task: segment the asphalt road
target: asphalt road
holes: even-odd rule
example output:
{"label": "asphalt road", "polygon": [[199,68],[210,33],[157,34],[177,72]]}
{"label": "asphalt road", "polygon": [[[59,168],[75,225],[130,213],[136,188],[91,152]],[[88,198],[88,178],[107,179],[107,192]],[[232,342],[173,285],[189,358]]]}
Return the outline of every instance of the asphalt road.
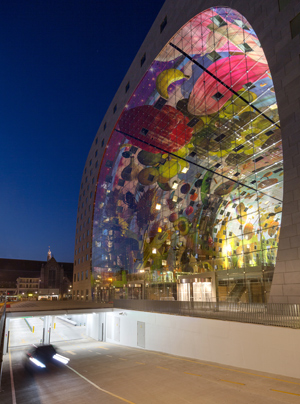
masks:
{"label": "asphalt road", "polygon": [[49,404],[70,403],[75,404],[96,403],[115,404],[119,403],[150,404],[170,403],[174,404],[197,403],[206,404],[253,403],[257,404],[298,403],[300,399],[300,380],[251,371],[154,352],[99,342],[89,339],[83,339],[78,341],[60,342],[56,344],[62,354],[70,358],[69,366],[64,368],[50,368],[47,372],[34,375],[30,375],[23,369],[22,360],[24,353],[24,348],[11,348],[4,358],[4,364],[2,386],[0,397],[0,404]]}

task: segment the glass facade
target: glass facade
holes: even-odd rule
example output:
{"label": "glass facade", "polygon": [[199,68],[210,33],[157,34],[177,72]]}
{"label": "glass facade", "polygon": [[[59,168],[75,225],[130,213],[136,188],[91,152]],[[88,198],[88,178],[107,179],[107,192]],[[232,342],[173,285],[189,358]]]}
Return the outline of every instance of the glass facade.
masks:
{"label": "glass facade", "polygon": [[202,296],[206,296],[211,287],[199,278],[212,272],[216,278],[214,296],[221,301],[266,302],[276,260],[281,221],[283,185],[283,169],[281,135],[277,105],[271,74],[261,45],[249,22],[236,11],[228,8],[211,8],[194,17],[168,42],[151,65],[122,112],[107,144],[99,171],[94,211],[92,257],[92,289],[94,294],[107,289],[114,289],[123,297],[179,299],[188,296],[189,283],[177,292],[180,277],[196,274],[193,297],[200,301]]}

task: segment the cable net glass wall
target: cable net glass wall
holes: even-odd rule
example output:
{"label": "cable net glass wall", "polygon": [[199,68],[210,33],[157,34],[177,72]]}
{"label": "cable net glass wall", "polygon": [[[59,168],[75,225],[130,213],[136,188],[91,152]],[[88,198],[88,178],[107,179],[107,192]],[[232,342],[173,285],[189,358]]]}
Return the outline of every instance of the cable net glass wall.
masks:
{"label": "cable net glass wall", "polygon": [[[271,74],[261,45],[249,22],[236,11],[228,8],[211,8],[195,17],[179,30],[154,60],[123,111],[107,145],[99,173],[94,213],[92,258],[93,286],[95,290],[111,286],[125,296],[124,285],[131,281],[137,283],[131,287],[142,287],[146,298],[176,297],[176,281],[180,274],[216,273],[216,296],[221,301],[266,301],[276,260],[281,220],[283,184],[283,169],[281,135],[277,105]],[[141,297],[140,289],[131,297]]]}

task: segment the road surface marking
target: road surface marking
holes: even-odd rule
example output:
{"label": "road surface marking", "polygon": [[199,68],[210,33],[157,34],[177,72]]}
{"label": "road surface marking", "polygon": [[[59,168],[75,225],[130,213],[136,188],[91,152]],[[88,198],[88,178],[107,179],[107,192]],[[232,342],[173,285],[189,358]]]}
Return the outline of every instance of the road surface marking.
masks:
{"label": "road surface marking", "polygon": [[145,363],[139,362],[136,361],[137,364],[145,365]]}
{"label": "road surface marking", "polygon": [[119,358],[120,360],[127,361],[127,359],[121,358]]}
{"label": "road surface marking", "polygon": [[169,370],[169,369],[164,367],[158,366],[156,366],[157,368],[165,370]]}
{"label": "road surface marking", "polygon": [[231,383],[241,385],[246,385],[243,383],[231,381],[220,379],[220,381],[227,382],[227,383]]}
{"label": "road surface marking", "polygon": [[88,350],[90,352],[94,352],[92,350]]}
{"label": "road surface marking", "polygon": [[191,373],[187,372],[183,372],[186,374],[195,376],[202,377],[202,375],[198,374]]}
{"label": "road surface marking", "polygon": [[70,351],[65,351],[73,355],[76,355],[76,353],[73,353],[75,352],[68,350]]}
{"label": "road surface marking", "polygon": [[12,404],[16,404],[16,399],[14,383],[13,373],[11,359],[11,354],[9,349],[9,356],[10,372],[11,382],[12,398]]}
{"label": "road surface marking", "polygon": [[98,348],[106,350],[109,350],[109,348],[101,347],[103,346],[98,346]]}
{"label": "road surface marking", "polygon": [[117,395],[104,389],[103,389],[94,383],[69,366],[67,364],[67,367],[83,379],[92,385],[99,390],[122,401],[131,404],[135,404],[135,403]]}
{"label": "road surface marking", "polygon": [[107,355],[105,356],[112,357],[112,355],[111,355]]}
{"label": "road surface marking", "polygon": [[272,389],[270,390],[272,391],[282,393],[293,395],[298,396],[300,396],[300,394],[292,393],[293,392],[288,392]]}

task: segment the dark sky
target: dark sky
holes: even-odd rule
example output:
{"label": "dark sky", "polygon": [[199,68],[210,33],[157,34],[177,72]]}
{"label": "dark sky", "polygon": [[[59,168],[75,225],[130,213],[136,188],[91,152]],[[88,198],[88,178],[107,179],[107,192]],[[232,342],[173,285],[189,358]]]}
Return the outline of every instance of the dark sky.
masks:
{"label": "dark sky", "polygon": [[73,258],[77,203],[82,172],[89,149],[104,115],[125,74],[164,2],[160,0],[143,1],[139,0],[116,0],[110,1],[90,0],[7,0],[0,3],[0,129],[1,137],[0,162],[1,190],[0,207],[1,211],[0,258],[11,258],[37,260],[46,260],[48,245],[57,261],[72,262]]}

